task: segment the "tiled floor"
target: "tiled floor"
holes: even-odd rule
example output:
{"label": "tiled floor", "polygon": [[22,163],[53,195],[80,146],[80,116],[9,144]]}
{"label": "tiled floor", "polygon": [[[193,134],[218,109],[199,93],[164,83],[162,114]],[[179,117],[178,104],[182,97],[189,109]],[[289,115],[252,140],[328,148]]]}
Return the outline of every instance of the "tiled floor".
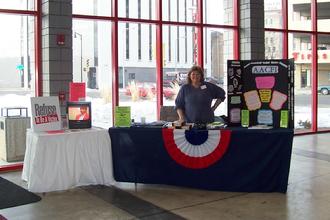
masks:
{"label": "tiled floor", "polygon": [[[194,219],[198,220],[219,219],[269,220],[273,219],[310,220],[322,219],[330,220],[330,134],[298,136],[294,137],[294,143],[289,180],[288,192],[284,194],[278,193],[240,193],[199,190],[161,185],[148,185],[138,184],[136,192],[133,184],[118,183],[115,187],[91,186],[81,187],[66,191],[41,194],[42,200],[36,203],[0,210],[0,214],[10,220],[23,219],[62,219],[153,219]],[[20,178],[21,172],[14,173],[4,173],[0,175],[20,185],[25,186]]]}

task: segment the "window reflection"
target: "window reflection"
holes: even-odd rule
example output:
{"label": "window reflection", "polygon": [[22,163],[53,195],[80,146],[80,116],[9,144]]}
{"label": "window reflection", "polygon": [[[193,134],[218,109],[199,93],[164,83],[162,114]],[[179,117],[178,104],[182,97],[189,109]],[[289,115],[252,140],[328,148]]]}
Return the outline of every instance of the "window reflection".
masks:
{"label": "window reflection", "polygon": [[318,114],[318,129],[322,130],[330,128],[330,115],[329,111],[330,103],[330,40],[329,42],[330,36],[328,35],[319,35],[318,38],[318,73],[317,71],[318,77]]}
{"label": "window reflection", "polygon": [[288,21],[289,29],[296,30],[302,30],[306,31],[307,30],[311,30],[312,26],[311,25],[311,1],[309,0],[302,1],[298,0],[288,0]]}
{"label": "window reflection", "polygon": [[73,33],[72,41],[73,49],[73,82],[85,82],[86,86],[86,97],[87,101],[91,101],[93,106],[92,113],[93,125],[106,128],[112,126],[112,89],[111,58],[111,38],[111,23],[109,22],[98,21],[74,20],[72,33]]}
{"label": "window reflection", "polygon": [[[233,31],[228,29],[208,28],[204,28],[204,60],[205,80],[212,83],[216,84],[221,87],[226,91],[227,89],[227,60],[233,60],[233,44],[234,46],[233,37]],[[215,110],[215,115],[227,115],[227,99]]]}
{"label": "window reflection", "polygon": [[[0,96],[1,98],[0,107],[8,107],[12,106],[27,107],[30,109],[29,98],[33,94],[34,88],[34,75],[35,71],[34,54],[34,18],[29,16],[7,15],[0,14],[0,24],[3,29],[6,30],[6,34],[1,35],[0,50],[4,52],[0,54],[0,88],[1,92]],[[11,23],[7,23],[10,19]]]}
{"label": "window reflection", "polygon": [[[3,110],[3,116],[6,116],[5,108],[15,107],[15,110],[8,110],[8,115],[15,116],[21,115],[25,118],[25,110],[21,114],[17,108],[28,108],[27,116],[31,116],[31,108],[30,97],[34,96],[35,84],[34,85],[35,80],[34,45],[34,17],[30,16],[0,14],[0,27],[4,30],[0,36],[0,109]],[[2,152],[0,160],[0,166],[9,164],[4,160],[13,160],[6,157],[9,155],[16,155],[14,148],[14,151],[10,150],[11,153],[6,156],[6,151]],[[2,146],[2,150],[7,148],[6,146]],[[1,122],[3,126],[5,124]]]}
{"label": "window reflection", "polygon": [[317,1],[317,23],[318,31],[330,32],[329,31],[329,25],[330,15],[329,13],[330,1]]}
{"label": "window reflection", "polygon": [[283,19],[282,10],[282,1],[280,0],[264,0],[264,11],[265,9],[264,18],[264,22],[265,28],[282,28],[283,26],[283,22],[282,17]]}
{"label": "window reflection", "polygon": [[124,23],[120,23],[118,27],[118,51],[119,73],[119,106],[130,106],[131,108],[132,119],[136,122],[140,122],[142,117],[146,118],[146,122],[156,121],[156,90],[157,92],[156,83],[156,57],[155,50],[156,52],[155,26],[150,24]]}
{"label": "window reflection", "polygon": [[203,0],[203,5],[204,13],[203,11],[204,19],[204,23],[213,24],[221,24],[232,25],[233,23],[233,5],[234,1],[232,0],[223,1],[215,0]]}
{"label": "window reflection", "polygon": [[111,1],[107,0],[72,0],[72,8],[73,14],[93,15],[100,16],[111,16],[111,9],[112,11],[111,5]]}
{"label": "window reflection", "polygon": [[197,39],[196,40],[195,30],[193,27],[179,26],[172,26],[168,25],[163,27],[163,101],[165,106],[174,106],[174,101],[180,88],[180,86],[186,83],[186,79],[188,71],[195,62],[195,57],[194,52],[197,48],[195,43]]}
{"label": "window reflection", "polygon": [[190,22],[196,23],[197,21],[197,1],[195,0],[163,0],[162,3],[163,10],[162,14],[163,16],[163,20],[168,21]]}
{"label": "window reflection", "polygon": [[118,11],[119,17],[133,18],[154,20],[155,18],[156,5],[156,1],[152,0],[134,0],[136,1],[128,0],[121,0],[119,1],[118,2]]}
{"label": "window reflection", "polygon": [[295,62],[295,118],[295,128],[301,130],[309,131],[311,129],[312,113],[311,81],[312,77],[311,68],[311,56],[307,55],[312,53],[309,49],[311,44],[311,36],[308,34],[297,34],[289,34],[289,56],[294,58]]}
{"label": "window reflection", "polygon": [[278,32],[265,32],[265,59],[280,59],[283,57],[282,53],[283,49],[283,37],[282,39],[283,34]]}
{"label": "window reflection", "polygon": [[0,8],[5,9],[25,10],[35,10],[35,0],[7,0],[5,1],[0,1]]}

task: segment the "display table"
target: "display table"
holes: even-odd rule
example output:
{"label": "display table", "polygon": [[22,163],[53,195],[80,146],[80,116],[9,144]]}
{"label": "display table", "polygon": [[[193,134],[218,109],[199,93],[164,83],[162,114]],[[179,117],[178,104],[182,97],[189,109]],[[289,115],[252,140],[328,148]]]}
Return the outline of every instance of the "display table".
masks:
{"label": "display table", "polygon": [[106,130],[98,128],[91,128],[93,129],[67,130],[61,133],[34,132],[31,130],[27,130],[26,147],[22,177],[23,180],[27,181],[28,190],[34,192],[47,192],[61,190],[65,190],[76,186],[98,184],[109,185],[113,183],[111,148],[109,136]]}
{"label": "display table", "polygon": [[[287,188],[293,137],[293,129],[239,129],[227,130],[223,133],[219,131],[211,131],[220,134],[220,144],[212,148],[213,144],[207,144],[208,139],[212,139],[215,144],[217,140],[207,131],[194,130],[181,136],[175,130],[160,128],[110,128],[109,133],[111,137],[114,175],[115,181],[155,184],[167,184],[213,190],[244,192],[286,192]],[[196,150],[191,146],[199,146]],[[214,156],[212,152],[217,152]]]}

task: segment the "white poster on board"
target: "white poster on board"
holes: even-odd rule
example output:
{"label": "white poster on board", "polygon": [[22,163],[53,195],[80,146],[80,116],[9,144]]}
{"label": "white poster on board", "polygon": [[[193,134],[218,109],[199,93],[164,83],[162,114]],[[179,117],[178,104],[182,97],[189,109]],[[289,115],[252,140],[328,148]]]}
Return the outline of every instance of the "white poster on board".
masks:
{"label": "white poster on board", "polygon": [[32,127],[34,131],[42,131],[61,130],[61,116],[59,104],[59,100],[57,96],[52,96],[50,97],[31,97],[32,122]]}

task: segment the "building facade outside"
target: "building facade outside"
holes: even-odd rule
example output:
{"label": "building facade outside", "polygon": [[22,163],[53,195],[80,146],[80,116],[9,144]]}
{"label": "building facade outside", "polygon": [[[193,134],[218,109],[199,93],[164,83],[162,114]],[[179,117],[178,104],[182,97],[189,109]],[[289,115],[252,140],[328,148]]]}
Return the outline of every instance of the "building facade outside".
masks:
{"label": "building facade outside", "polygon": [[[295,89],[297,90],[309,88],[311,87],[311,76],[312,53],[311,36],[306,34],[295,33],[289,35],[289,57],[294,58],[296,66],[295,71]],[[301,30],[310,29],[311,23],[310,21],[311,17],[311,0],[300,0],[298,1],[289,1],[288,4],[289,11],[288,15],[290,16],[289,21],[290,21],[289,26],[297,30]],[[318,40],[318,83],[320,86],[325,85],[330,85],[330,41],[328,36],[319,35]],[[274,58],[278,59],[282,57],[282,48],[281,44],[283,39],[281,34],[274,32],[267,32],[265,39],[265,55],[266,59],[270,59]],[[265,25],[276,28],[280,27],[283,21],[281,12],[282,8],[282,4],[281,1],[265,1],[265,14],[267,14],[267,18],[265,18]],[[326,29],[323,27],[329,27],[330,23],[330,15],[327,13],[330,7],[330,1],[322,1],[318,1],[318,12],[319,16],[318,23],[319,27],[324,31],[330,31],[330,28]]]}

